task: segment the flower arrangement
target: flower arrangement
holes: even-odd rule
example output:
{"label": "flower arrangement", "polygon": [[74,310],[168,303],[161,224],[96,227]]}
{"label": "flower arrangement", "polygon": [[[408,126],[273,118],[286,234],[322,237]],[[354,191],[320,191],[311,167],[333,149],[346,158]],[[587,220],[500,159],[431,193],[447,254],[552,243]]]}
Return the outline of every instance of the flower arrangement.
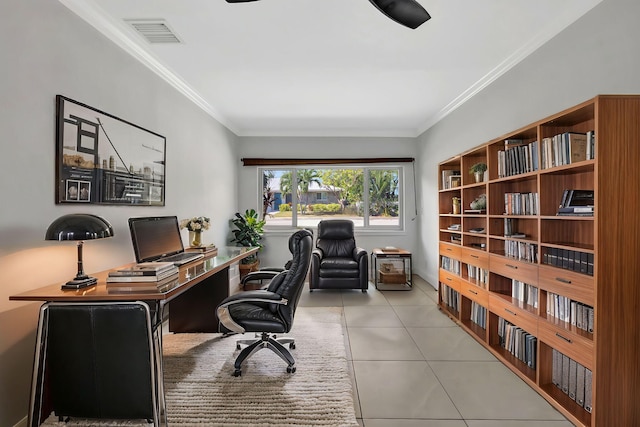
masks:
{"label": "flower arrangement", "polygon": [[210,226],[210,218],[202,216],[198,217],[194,217],[189,219],[185,219],[181,220],[179,225],[181,229],[185,228],[190,231],[197,231],[202,232],[200,231],[208,230]]}

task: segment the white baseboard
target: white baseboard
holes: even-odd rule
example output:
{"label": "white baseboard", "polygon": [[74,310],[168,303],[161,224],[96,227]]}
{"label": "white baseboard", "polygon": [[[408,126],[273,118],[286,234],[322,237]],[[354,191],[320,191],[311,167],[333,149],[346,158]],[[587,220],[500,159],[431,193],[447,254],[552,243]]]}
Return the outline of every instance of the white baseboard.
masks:
{"label": "white baseboard", "polygon": [[16,424],[12,427],[27,427],[28,425],[28,417],[26,416]]}

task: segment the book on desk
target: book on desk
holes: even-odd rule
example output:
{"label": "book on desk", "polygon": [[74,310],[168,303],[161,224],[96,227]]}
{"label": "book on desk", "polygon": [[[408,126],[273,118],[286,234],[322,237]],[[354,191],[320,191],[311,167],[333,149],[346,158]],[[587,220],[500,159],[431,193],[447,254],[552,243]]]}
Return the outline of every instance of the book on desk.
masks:
{"label": "book on desk", "polygon": [[157,282],[173,276],[177,277],[179,270],[177,266],[170,262],[149,262],[147,263],[140,263],[126,268],[113,270],[109,272],[106,280],[107,284],[111,283],[130,282]]}

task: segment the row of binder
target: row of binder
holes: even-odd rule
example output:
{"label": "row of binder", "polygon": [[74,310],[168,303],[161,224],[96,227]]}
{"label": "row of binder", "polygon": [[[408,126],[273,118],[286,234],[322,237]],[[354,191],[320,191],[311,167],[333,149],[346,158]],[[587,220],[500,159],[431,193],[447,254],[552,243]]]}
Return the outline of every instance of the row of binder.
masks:
{"label": "row of binder", "polygon": [[459,294],[457,291],[442,283],[440,283],[442,290],[441,295],[444,303],[455,311],[459,311]]}
{"label": "row of binder", "polygon": [[501,317],[498,317],[498,330],[499,344],[508,351],[532,369],[536,369],[536,360],[537,338],[523,329],[510,323]]}
{"label": "row of binder", "polygon": [[449,271],[458,275],[460,275],[461,271],[461,261],[444,256],[441,259],[441,267],[445,270]]}
{"label": "row of binder", "polygon": [[594,272],[594,254],[571,250],[556,248],[547,248],[543,251],[542,258],[542,263],[569,270],[593,276]]}
{"label": "row of binder", "polygon": [[487,309],[474,301],[472,301],[471,306],[471,315],[470,320],[485,330],[486,328]]}
{"label": "row of binder", "polygon": [[574,301],[567,297],[549,292],[547,299],[547,315],[568,323],[575,326],[580,329],[593,333],[594,329],[594,311],[593,307]]}
{"label": "row of binder", "polygon": [[553,360],[552,365],[552,383],[566,394],[579,405],[584,408],[587,412],[591,413],[592,409],[592,371],[555,349],[553,349],[552,356]]}

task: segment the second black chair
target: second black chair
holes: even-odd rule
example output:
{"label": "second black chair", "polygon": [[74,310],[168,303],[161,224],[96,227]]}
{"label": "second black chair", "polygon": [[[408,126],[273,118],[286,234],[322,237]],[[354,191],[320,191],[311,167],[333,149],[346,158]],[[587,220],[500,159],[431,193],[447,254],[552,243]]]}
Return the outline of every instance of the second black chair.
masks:
{"label": "second black chair", "polygon": [[239,333],[249,332],[259,334],[259,338],[252,340],[239,340],[237,346],[239,350],[241,344],[248,344],[237,357],[234,366],[234,376],[240,376],[243,362],[253,354],[263,348],[269,348],[287,363],[287,372],[292,373],[296,370],[294,358],[284,344],[288,344],[291,349],[295,348],[295,342],[292,338],[277,339],[271,335],[286,333],[290,331],[293,325],[294,316],[309,268],[312,248],[312,233],[306,229],[295,232],[290,240],[293,257],[289,269],[278,274],[271,281],[267,289],[246,291],[229,296],[217,307],[217,314],[220,321],[220,331],[224,333],[232,332]]}

